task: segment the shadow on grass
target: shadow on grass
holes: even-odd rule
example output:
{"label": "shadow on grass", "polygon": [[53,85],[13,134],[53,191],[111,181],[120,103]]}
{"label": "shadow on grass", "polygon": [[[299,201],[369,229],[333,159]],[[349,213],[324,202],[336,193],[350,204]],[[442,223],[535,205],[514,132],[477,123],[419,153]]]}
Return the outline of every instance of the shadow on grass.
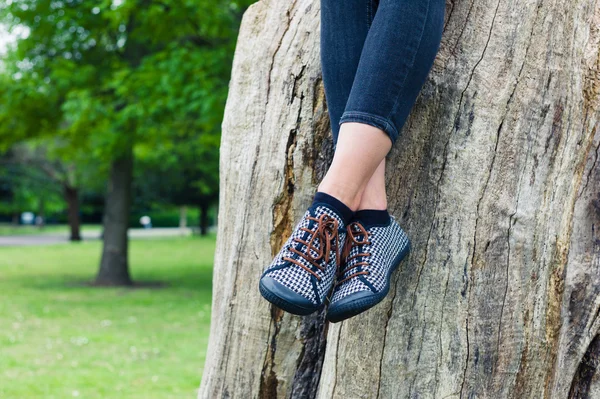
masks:
{"label": "shadow on grass", "polygon": [[43,275],[23,277],[11,277],[3,279],[7,283],[24,288],[30,288],[42,290],[52,290],[85,288],[94,289],[114,289],[133,290],[148,289],[152,290],[173,289],[212,290],[212,270],[193,270],[188,271],[177,271],[171,276],[165,273],[155,276],[149,273],[140,273],[141,275],[136,278],[131,285],[105,284],[99,284],[95,282],[93,276],[83,277],[80,275]]}
{"label": "shadow on grass", "polygon": [[135,289],[159,289],[171,287],[172,283],[164,281],[134,281],[130,284],[125,284],[127,285],[120,284],[98,283],[94,281],[73,281],[65,283],[65,286],[83,287],[100,288],[112,288]]}

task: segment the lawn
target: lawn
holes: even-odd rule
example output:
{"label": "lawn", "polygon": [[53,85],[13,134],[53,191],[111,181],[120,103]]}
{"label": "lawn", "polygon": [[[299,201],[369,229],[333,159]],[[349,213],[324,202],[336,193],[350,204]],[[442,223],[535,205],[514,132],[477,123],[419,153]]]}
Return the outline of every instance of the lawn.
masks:
{"label": "lawn", "polygon": [[[14,225],[6,223],[0,223],[0,236],[26,235],[49,234],[64,234],[67,238],[70,232],[68,225],[48,225],[40,228],[40,227],[29,225]],[[102,230],[100,225],[81,225],[81,232],[91,232],[98,233]]]}
{"label": "lawn", "polygon": [[0,247],[0,398],[57,398],[194,398],[200,381],[209,333],[212,267],[215,237],[204,238],[195,237],[135,240],[131,242],[130,259],[133,279],[142,282],[165,283],[163,287],[143,288],[97,288],[86,285],[94,277],[99,260],[101,242],[89,242],[38,247]]}

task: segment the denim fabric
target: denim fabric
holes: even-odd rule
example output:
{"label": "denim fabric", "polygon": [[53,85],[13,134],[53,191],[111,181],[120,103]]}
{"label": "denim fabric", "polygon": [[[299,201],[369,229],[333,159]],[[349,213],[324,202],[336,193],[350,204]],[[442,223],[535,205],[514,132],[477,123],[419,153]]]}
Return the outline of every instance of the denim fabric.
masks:
{"label": "denim fabric", "polygon": [[445,0],[321,0],[321,59],[326,97],[335,144],[339,133],[340,124],[346,122],[361,122],[382,129],[395,142],[426,79],[439,48],[444,23]]}

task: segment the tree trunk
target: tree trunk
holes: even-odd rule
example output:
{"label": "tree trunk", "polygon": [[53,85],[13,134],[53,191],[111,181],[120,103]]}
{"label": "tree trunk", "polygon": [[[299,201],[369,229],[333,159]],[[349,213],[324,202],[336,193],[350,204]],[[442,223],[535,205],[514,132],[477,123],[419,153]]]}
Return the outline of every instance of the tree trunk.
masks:
{"label": "tree trunk", "polygon": [[199,209],[199,219],[200,235],[202,236],[206,236],[208,232],[208,212],[209,208],[208,204],[202,203],[204,204],[200,204]]}
{"label": "tree trunk", "polygon": [[180,209],[179,216],[179,228],[181,229],[185,229],[187,226],[187,207],[185,206],[180,206],[179,211]]}
{"label": "tree trunk", "polygon": [[276,1],[261,0],[245,12],[235,57],[222,135],[220,203],[210,342],[199,397],[290,398],[592,398],[600,392],[600,233],[600,133],[597,128],[600,99],[600,3],[580,0],[550,2],[540,1],[456,0],[447,6],[445,31],[437,60],[397,143],[388,158],[387,177],[390,209],[412,239],[413,251],[395,274],[388,299],[371,310],[340,324],[324,325],[322,314],[296,318],[269,305],[258,293],[258,279],[305,210],[331,156],[331,142],[319,66],[319,2],[315,0]]}
{"label": "tree trunk", "polygon": [[44,198],[40,198],[38,205],[38,212],[34,220],[35,225],[41,230],[44,228],[45,224],[45,200]]}
{"label": "tree trunk", "polygon": [[79,210],[80,212],[79,204],[78,189],[65,184],[64,188],[64,192],[65,200],[67,204],[67,210],[68,220],[70,228],[70,241],[81,241],[80,226],[80,219]]}
{"label": "tree trunk", "polygon": [[125,153],[113,161],[109,179],[103,225],[103,248],[100,268],[95,283],[99,285],[131,285],[128,264],[128,229],[131,200],[132,186],[133,158],[132,148],[128,148]]}

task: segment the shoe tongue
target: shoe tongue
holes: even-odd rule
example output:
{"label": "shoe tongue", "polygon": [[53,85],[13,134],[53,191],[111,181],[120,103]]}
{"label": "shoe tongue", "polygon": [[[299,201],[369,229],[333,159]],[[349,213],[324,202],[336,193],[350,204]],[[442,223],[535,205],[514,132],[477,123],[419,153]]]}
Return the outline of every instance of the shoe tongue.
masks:
{"label": "shoe tongue", "polygon": [[326,204],[316,204],[311,207],[311,212],[314,218],[320,218],[323,214],[327,214],[328,216],[333,218],[337,221],[340,228],[345,227],[345,225],[341,216],[334,208],[329,206]]}
{"label": "shoe tongue", "polygon": [[336,198],[332,196],[322,192],[317,192],[314,197],[311,207],[325,206],[331,210],[335,213],[338,219],[343,222],[342,227],[346,226],[350,221],[354,213],[351,209],[342,202]]}

